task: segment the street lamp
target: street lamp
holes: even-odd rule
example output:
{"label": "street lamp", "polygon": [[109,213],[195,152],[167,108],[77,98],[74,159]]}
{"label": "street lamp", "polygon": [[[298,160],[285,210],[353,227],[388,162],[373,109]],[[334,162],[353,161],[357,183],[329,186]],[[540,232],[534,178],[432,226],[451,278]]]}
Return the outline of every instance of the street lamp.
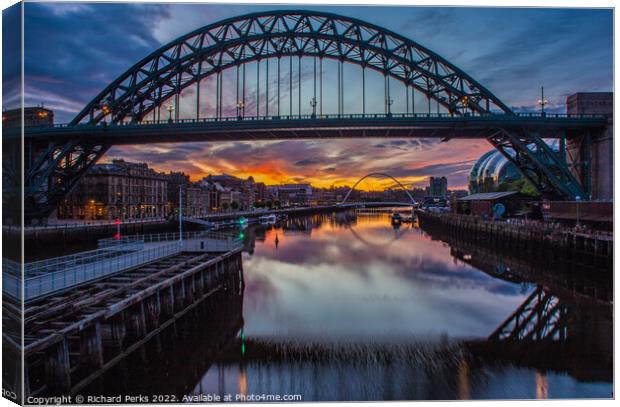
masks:
{"label": "street lamp", "polygon": [[544,87],[541,86],[541,97],[537,102],[541,107],[541,115],[544,116],[545,116],[545,105],[549,104],[548,103],[548,101],[544,96]]}
{"label": "street lamp", "polygon": [[[110,113],[110,109],[108,105],[106,104],[105,103],[102,107],[103,119],[103,123],[106,124],[105,117]],[[112,120],[111,121],[112,123]]]}
{"label": "street lamp", "polygon": [[462,106],[462,108],[464,111],[468,108],[469,102],[469,97],[468,95],[464,95],[461,99],[460,101]]}
{"label": "street lamp", "polygon": [[394,100],[391,98],[386,98],[387,116],[390,117],[392,116],[391,109],[391,105],[393,104]]}
{"label": "street lamp", "polygon": [[169,113],[169,118],[168,122],[171,123],[173,122],[172,117],[172,113],[175,109],[175,108],[172,104],[168,104],[170,105],[167,105],[167,109]]}
{"label": "street lamp", "polygon": [[242,112],[244,112],[245,103],[242,101],[238,101],[236,105],[237,109],[237,116],[238,120],[241,120],[242,118]]}
{"label": "street lamp", "polygon": [[313,119],[316,118],[316,110],[317,102],[315,97],[313,97],[310,102],[310,104],[313,110],[312,111],[312,117]]}

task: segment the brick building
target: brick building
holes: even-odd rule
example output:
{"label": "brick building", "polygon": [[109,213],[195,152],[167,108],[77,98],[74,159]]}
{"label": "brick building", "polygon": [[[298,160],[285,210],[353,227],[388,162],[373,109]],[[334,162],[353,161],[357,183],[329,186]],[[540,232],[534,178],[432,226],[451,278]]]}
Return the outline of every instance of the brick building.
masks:
{"label": "brick building", "polygon": [[[54,114],[52,110],[37,106],[38,107],[26,107],[23,109],[24,117],[24,127],[33,127],[53,125],[54,121]],[[18,109],[5,110],[3,113],[3,121],[2,126],[6,128],[19,127],[21,126],[21,115],[22,109]]]}
{"label": "brick building", "polygon": [[117,159],[108,164],[96,164],[90,170],[79,182],[75,189],[58,207],[58,218],[63,219],[105,220],[116,219],[136,219],[152,217],[162,217],[166,215],[167,197],[167,180],[164,174],[154,171],[145,163],[135,163],[127,162],[121,159]]}
{"label": "brick building", "polygon": [[240,210],[249,210],[254,206],[255,198],[255,183],[253,177],[248,177],[246,180],[226,174],[219,175],[209,175],[201,180],[204,183],[214,185],[218,185],[223,189],[220,193],[220,206],[233,206],[234,201]]}

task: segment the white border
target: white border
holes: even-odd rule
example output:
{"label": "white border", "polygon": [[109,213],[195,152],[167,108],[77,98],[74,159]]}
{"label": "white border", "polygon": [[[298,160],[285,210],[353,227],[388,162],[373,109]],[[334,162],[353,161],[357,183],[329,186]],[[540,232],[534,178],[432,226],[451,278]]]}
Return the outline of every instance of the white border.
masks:
{"label": "white border", "polygon": [[[473,1],[459,0],[436,1],[422,0],[358,0],[354,1],[338,0],[334,1],[324,0],[299,0],[295,1],[267,0],[256,0],[230,1],[220,0],[202,1],[194,0],[174,1],[139,0],[133,2],[160,3],[196,3],[227,4],[254,4],[258,5],[271,4],[275,5],[298,4],[333,6],[359,5],[382,6],[431,6],[482,7],[550,7],[573,8],[615,8],[615,1],[609,0],[592,0],[588,1],[572,0],[523,0],[519,1],[505,0],[498,4],[498,0],[477,0]],[[614,104],[618,107],[618,96],[615,92],[615,78],[618,74],[618,66],[616,62],[616,47],[618,43],[618,32],[615,28],[615,14],[614,16]],[[581,407],[589,407],[592,403],[608,405],[615,402],[611,400],[569,400],[571,405]],[[501,403],[513,406],[528,405],[526,406],[537,405],[543,401],[502,401]],[[356,406],[360,403],[300,403],[297,405],[308,406],[323,406],[327,405],[350,406]],[[614,191],[618,190],[620,169],[614,165]],[[22,107],[24,102],[23,51],[23,30],[22,33]],[[550,400],[545,402],[545,405],[564,405],[569,401],[561,400]],[[615,307],[614,305],[614,346],[618,341]],[[17,2],[11,0],[0,0],[0,4],[3,9]],[[16,405],[3,397],[0,402],[0,407]],[[411,402],[389,402],[390,406],[410,406]],[[479,406],[489,405],[484,401],[471,401],[467,405]],[[618,377],[618,371],[617,358],[614,358],[614,380]],[[436,405],[438,402],[415,402],[416,405],[425,406]],[[620,149],[617,141],[614,146],[614,163]],[[613,253],[616,260],[619,250],[617,244]],[[614,277],[614,293],[617,293],[618,284]],[[614,122],[619,116],[617,109],[614,109]],[[94,2],[92,1],[67,0],[63,2]],[[617,220],[617,206],[614,205],[614,216]],[[0,83],[0,104],[2,100],[2,88]],[[363,404],[375,405],[381,403],[367,402]],[[44,2],[47,0],[27,0],[34,2]],[[124,2],[119,0],[110,0],[109,2]],[[617,230],[614,224],[614,235]],[[449,402],[439,402],[441,405]],[[0,244],[0,255],[2,249]]]}

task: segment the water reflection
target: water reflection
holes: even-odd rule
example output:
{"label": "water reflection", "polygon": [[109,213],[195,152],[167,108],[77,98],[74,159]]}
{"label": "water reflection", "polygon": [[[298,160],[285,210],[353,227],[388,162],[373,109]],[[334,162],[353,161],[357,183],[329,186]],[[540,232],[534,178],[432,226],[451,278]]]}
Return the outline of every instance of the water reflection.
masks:
{"label": "water reflection", "polygon": [[[532,286],[497,280],[452,257],[449,247],[430,240],[417,229],[404,225],[396,232],[390,225],[389,216],[357,217],[341,213],[334,216],[318,216],[291,220],[273,228],[254,233],[248,232],[246,237],[256,236],[254,254],[244,258],[247,281],[245,314],[247,334],[256,337],[280,337],[331,341],[335,338],[370,338],[374,341],[417,338],[426,339],[443,337],[472,338],[490,334],[525,298]],[[276,233],[282,236],[277,251],[273,243]]]}
{"label": "water reflection", "polygon": [[[541,266],[518,255],[494,254],[480,248],[440,239],[408,223],[395,230],[386,215],[363,216],[345,212],[327,216],[321,215],[296,219],[269,227],[257,227],[262,238],[248,243],[253,249],[244,259],[247,287],[244,309],[246,334],[255,341],[271,343],[273,348],[295,348],[314,355],[316,343],[329,348],[330,359],[325,365],[311,366],[322,374],[345,367],[353,373],[316,395],[305,376],[309,367],[295,359],[280,360],[287,368],[272,366],[265,360],[251,363],[245,371],[265,376],[263,369],[274,370],[268,377],[274,389],[298,389],[309,399],[323,400],[390,399],[437,399],[572,397],[611,397],[611,293],[603,275],[588,280],[588,284],[574,284],[583,274],[560,273],[567,265]],[[412,346],[429,356],[427,365],[399,366],[397,377],[384,378],[387,366],[378,361],[367,365],[332,366],[333,360],[345,347],[365,348],[357,357],[362,360],[380,360],[375,353],[387,346],[394,346],[390,366],[400,363],[403,349]],[[542,298],[531,317],[515,335],[498,339],[491,335],[520,310],[529,309],[532,295]],[[429,370],[445,373],[401,386],[425,389],[415,392],[398,391],[399,381]],[[515,379],[501,391],[495,387],[506,375]],[[297,388],[288,373],[301,375],[304,386]],[[364,397],[356,393],[356,383],[364,383]],[[259,392],[261,386],[249,380],[249,388]],[[456,345],[438,358],[434,352]],[[276,234],[281,236],[278,251],[273,243]],[[583,324],[586,320],[596,327],[597,334]],[[315,384],[322,389],[331,386],[327,381]],[[379,385],[385,380],[395,384],[391,388]],[[583,352],[585,337],[591,352]]]}
{"label": "water reflection", "polygon": [[149,368],[132,366],[136,371],[124,377],[124,385],[129,391],[220,396],[245,397],[300,395],[303,400],[381,400],[612,397],[612,340],[611,293],[603,276],[584,282],[580,274],[559,273],[550,264],[542,268],[518,255],[489,253],[486,249],[420,230],[416,224],[403,224],[395,231],[386,215],[370,216],[344,212],[335,214],[301,217],[266,226],[254,225],[244,231],[246,252],[243,259],[245,286],[242,302],[228,309],[215,307],[209,317],[192,318],[182,329],[188,342],[182,342]]}

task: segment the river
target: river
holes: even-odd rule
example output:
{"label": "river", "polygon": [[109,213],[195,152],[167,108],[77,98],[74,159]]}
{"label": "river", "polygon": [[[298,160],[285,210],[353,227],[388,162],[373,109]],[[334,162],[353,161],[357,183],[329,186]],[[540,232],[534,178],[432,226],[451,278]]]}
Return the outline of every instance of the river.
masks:
{"label": "river", "polygon": [[[611,294],[600,287],[592,299],[574,274],[557,276],[558,285],[546,282],[543,287],[531,274],[536,267],[524,263],[522,257],[499,265],[483,248],[451,245],[424,232],[414,223],[394,227],[386,213],[345,212],[293,218],[275,225],[253,225],[240,232],[246,244],[243,260],[245,285],[240,308],[220,312],[207,319],[187,322],[183,338],[148,365],[129,363],[121,385],[115,373],[109,374],[90,392],[155,393],[193,396],[195,401],[229,396],[234,400],[408,400],[503,399],[612,397],[612,337]],[[237,319],[244,321],[227,336],[214,333],[216,324]],[[520,309],[522,332],[509,325],[505,333],[496,330]],[[608,277],[601,277],[603,287]]]}

